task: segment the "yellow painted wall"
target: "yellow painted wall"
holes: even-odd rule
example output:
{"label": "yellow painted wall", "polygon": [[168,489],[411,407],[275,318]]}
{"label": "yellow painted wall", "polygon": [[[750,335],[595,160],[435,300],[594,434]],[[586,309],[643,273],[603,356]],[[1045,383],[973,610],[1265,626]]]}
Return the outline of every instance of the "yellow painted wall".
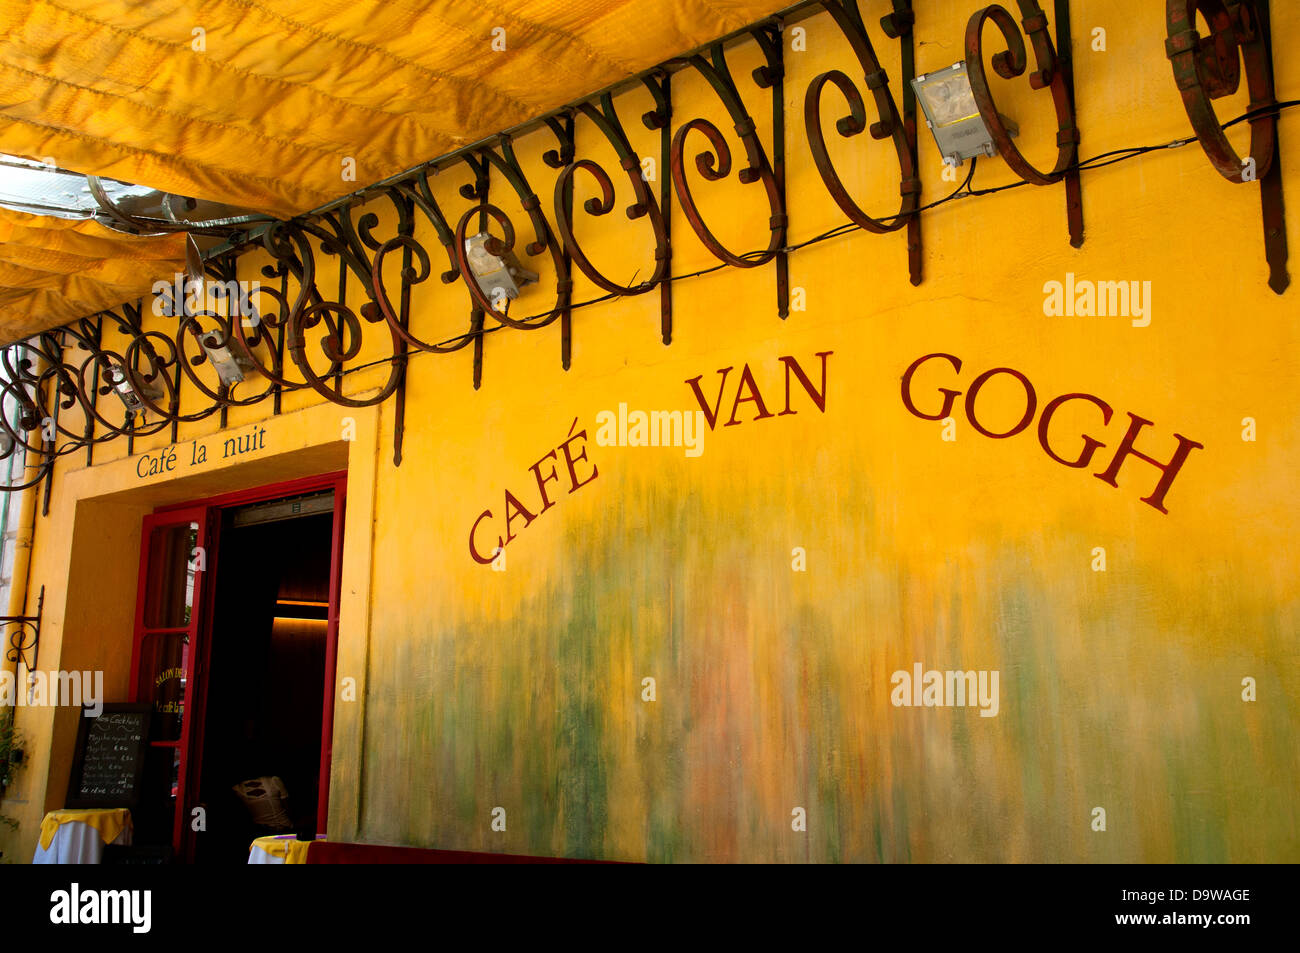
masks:
{"label": "yellow painted wall", "polygon": [[[413,357],[408,375],[404,463],[392,465],[393,402],[361,413],[290,394],[263,456],[338,442],[344,416],[357,417],[366,436],[347,447],[349,502],[338,676],[358,679],[360,700],[338,705],[329,836],[340,840],[648,861],[1296,861],[1296,507],[1296,289],[1278,298],[1266,286],[1257,188],[1222,181],[1195,143],[1083,175],[1086,245],[1068,246],[1063,187],[1021,189],[948,204],[924,216],[925,283],[908,284],[904,235],[851,234],[793,253],[789,281],[806,292],[807,309],[777,319],[773,267],[725,270],[674,285],[674,343],[660,344],[658,292],[574,311],[572,370],[560,368],[560,328],[486,335],[482,389],[471,389],[471,350]],[[1165,53],[1162,6],[1082,0],[1075,5],[1077,99],[1084,157],[1190,134]],[[1086,433],[1105,443],[1087,470],[1050,461],[1030,428],[1003,441],[975,433],[957,402],[955,440],[904,409],[899,379],[914,360],[938,351],[961,358],[960,374],[932,361],[916,374],[913,393],[924,411],[991,368],[1012,367],[1033,382],[1039,405],[1073,391],[1094,394],[1115,409],[1108,427],[1085,405],[1063,409],[1052,426],[1053,445],[1070,457]],[[597,446],[597,414],[610,409],[697,409],[689,378],[713,400],[725,367],[724,421],[746,364],[772,414],[785,409],[784,355],[820,383],[818,352],[829,352],[825,413],[793,382],[790,414],[757,420],[752,402],[707,436],[698,459],[676,449]],[[82,535],[75,499],[100,499],[141,485],[120,441],[59,464],[51,517],[39,520],[32,582],[50,587],[42,666],[52,664],[72,616],[65,578]],[[786,54],[790,241],[801,242],[843,222],[809,159],[802,127],[803,92],[814,75],[833,66],[860,73],[827,16],[806,20],[807,52]],[[541,507],[530,467],[561,445],[576,417],[598,477],[573,493],[561,459],[550,506],[509,542],[504,573],[470,559],[469,529],[486,508],[482,546],[503,532],[506,489],[535,514]],[[1000,710],[894,707],[890,675],[913,667],[1000,672]],[[1152,319],[1044,316],[1045,282],[1082,279],[1151,281]],[[622,181],[612,223],[578,214],[580,239],[607,273],[624,280],[652,270],[650,227],[621,217],[631,191]],[[829,132],[842,176],[873,215],[897,211],[897,167],[889,145]],[[720,237],[738,251],[766,244],[762,187],[702,183],[692,168],[692,186]],[[1159,474],[1129,458],[1114,488],[1097,479],[1122,439],[1130,411],[1151,421],[1136,446],[1166,460],[1179,433],[1199,442],[1169,491],[1166,515],[1144,503]],[[24,822],[19,835],[0,833],[8,857],[29,851],[41,811],[57,804],[67,753],[27,768],[21,796],[0,806]],[[918,70],[935,70],[960,58],[968,3],[918,3]],[[1026,154],[1050,165],[1053,124],[1048,96],[998,81],[999,108],[1020,121]],[[465,330],[464,289],[438,284],[416,287],[413,330],[432,342]],[[1274,3],[1278,99],[1300,96],[1300,11]],[[718,101],[697,77],[673,77],[674,125],[703,114],[730,131]],[[1003,375],[981,393],[977,415],[988,427],[1009,428],[1025,405]],[[679,275],[714,263],[673,203],[673,268]],[[555,175],[539,158],[555,144],[542,132],[517,143],[532,185],[548,208]],[[765,136],[768,96],[747,80],[760,55],[752,43],[735,49],[731,67]],[[1292,111],[1279,122],[1287,190],[1300,188],[1300,123]],[[617,100],[635,147],[654,155],[658,139],[636,121],[651,99],[639,90]],[[951,191],[929,134],[921,131],[923,200]],[[434,182],[450,216],[469,207],[454,191],[469,176],[452,170]],[[619,170],[593,128],[580,122],[579,153]],[[531,240],[518,200],[494,177],[492,196]],[[898,61],[867,7],[873,38],[897,93]],[[1014,181],[997,159],[978,163],[977,188]],[[524,314],[550,306],[551,277],[514,304]],[[205,495],[199,487],[155,482],[169,502]],[[369,324],[360,364],[391,352]],[[232,431],[268,416],[262,403],[230,414]],[[41,752],[54,718],[24,711]],[[181,441],[216,432],[211,419],[180,428]],[[355,375],[355,393],[383,380],[375,368]],[[1224,120],[1246,108],[1241,95],[1218,106]],[[576,276],[575,300],[597,297],[593,284]],[[1106,52],[1089,49],[1092,28],[1106,29]],[[1300,218],[1290,215],[1289,242],[1300,255]],[[1242,700],[1244,677],[1257,680],[1257,701]],[[806,810],[807,831],[791,830],[793,809]],[[1258,440],[1242,440],[1244,417],[1255,418]],[[656,701],[642,701],[644,678],[656,679]],[[794,548],[806,551],[806,572],[791,569]],[[505,808],[506,831],[490,829],[496,807]],[[1092,830],[1094,808],[1105,808],[1106,831]],[[209,486],[236,471],[210,466]],[[103,635],[129,648],[129,630]],[[828,92],[827,123],[842,114]],[[595,191],[580,177],[577,204]],[[135,448],[166,446],[164,433]]]}

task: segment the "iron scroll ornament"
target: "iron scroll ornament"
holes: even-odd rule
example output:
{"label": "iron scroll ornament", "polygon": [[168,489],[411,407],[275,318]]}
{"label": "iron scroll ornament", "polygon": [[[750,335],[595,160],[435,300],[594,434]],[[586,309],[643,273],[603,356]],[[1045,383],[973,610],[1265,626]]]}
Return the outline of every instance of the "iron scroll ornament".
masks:
{"label": "iron scroll ornament", "polygon": [[[1166,9],[1168,36],[1165,46],[1184,105],[1200,144],[1216,170],[1229,181],[1238,183],[1267,176],[1273,159],[1276,134],[1276,115],[1269,111],[1277,105],[1267,38],[1254,0],[1168,0]],[[1216,114],[1211,101],[1237,92],[1243,62],[1249,91],[1251,120],[1250,156],[1254,164],[1253,174],[1246,173],[1250,163],[1235,152]],[[1197,12],[1204,16],[1212,35],[1202,38],[1194,26]]]}
{"label": "iron scroll ornament", "polygon": [[495,168],[513,189],[534,230],[535,239],[523,249],[528,256],[535,257],[548,251],[556,274],[556,297],[553,305],[545,314],[537,318],[513,319],[479,286],[467,259],[466,242],[470,218],[478,215],[481,226],[485,226],[487,218],[495,219],[504,231],[504,239],[493,239],[493,247],[499,251],[512,250],[515,239],[514,228],[505,212],[488,202],[481,189],[474,187],[474,192],[465,196],[479,198],[480,204],[465,211],[455,229],[454,249],[456,265],[476,308],[500,324],[519,330],[533,330],[546,327],[559,318],[566,320],[569,313],[573,283],[561,249],[541,208],[540,199],[532,190],[516,156],[512,139],[502,135],[499,139],[500,153],[489,147],[481,150],[479,157],[484,175],[488,168]]}
{"label": "iron scroll ornament", "polygon": [[1001,31],[1007,48],[991,57],[994,70],[1005,80],[1024,75],[1028,65],[1025,44],[1011,14],[1001,5],[993,4],[975,12],[968,21],[965,39],[965,59],[971,90],[983,121],[1000,155],[1024,181],[1041,186],[1052,185],[1062,180],[1077,162],[1080,135],[1075,119],[1072,97],[1067,87],[1067,75],[1060,62],[1049,31],[1047,17],[1035,0],[1018,0],[1024,31],[1031,41],[1036,65],[1028,78],[1033,89],[1049,89],[1052,95],[1058,126],[1056,163],[1050,171],[1042,172],[1026,159],[1015,144],[998,111],[992,95],[984,65],[983,28],[989,20]]}
{"label": "iron scroll ornament", "polygon": [[[582,170],[594,178],[601,191],[600,198],[589,198],[582,206],[589,215],[602,216],[610,213],[614,204],[613,181],[600,165],[589,159],[574,159],[567,164],[557,178],[554,195],[555,218],[565,251],[591,281],[603,290],[616,295],[637,295],[653,290],[667,274],[670,252],[667,229],[663,215],[642,171],[641,159],[633,149],[617,117],[611,95],[607,93],[600,98],[600,110],[589,104],[581,104],[576,110],[591,120],[604,135],[614,149],[620,165],[629,178],[635,201],[625,209],[628,220],[648,218],[655,240],[655,269],[648,279],[636,285],[622,285],[604,276],[584,253],[574,234],[571,207],[572,182],[576,172]],[[647,114],[647,125],[658,119],[652,114]]]}
{"label": "iron scroll ornament", "polygon": [[[849,42],[863,71],[865,84],[872,98],[878,120],[867,129],[864,97],[849,77],[840,70],[829,70],[816,76],[807,89],[804,104],[805,129],[813,159],[825,186],[843,213],[855,224],[867,231],[878,234],[888,233],[909,224],[918,206],[921,186],[917,171],[915,136],[909,134],[888,86],[888,76],[882,67],[866,32],[856,0],[823,0],[823,5]],[[892,140],[899,164],[901,202],[897,215],[881,221],[866,213],[848,193],[832,162],[822,130],[821,100],[826,85],[834,85],[849,106],[849,114],[837,120],[836,129],[841,137],[852,138],[867,130],[874,140]],[[890,33],[910,28],[910,10],[906,18],[893,14],[885,18]]]}
{"label": "iron scroll ornament", "polygon": [[43,584],[39,592],[37,612],[34,616],[0,616],[0,626],[9,625],[14,627],[9,636],[5,657],[6,661],[22,665],[29,673],[34,671],[38,658],[39,641],[45,590]]}
{"label": "iron scroll ornament", "polygon": [[[334,404],[349,407],[365,407],[383,402],[398,388],[405,367],[399,359],[390,361],[388,378],[371,397],[359,398],[343,394],[340,370],[361,351],[364,324],[378,324],[384,319],[372,309],[353,310],[346,302],[346,294],[341,291],[336,301],[327,300],[317,289],[316,258],[309,237],[320,238],[322,254],[339,257],[342,270],[356,275],[370,293],[371,270],[361,242],[378,248],[381,244],[369,234],[377,218],[372,213],[361,217],[359,235],[352,228],[350,207],[346,207],[340,216],[327,219],[336,231],[332,236],[319,227],[296,223],[268,234],[265,245],[299,279],[300,289],[285,318],[286,349],[308,386]],[[313,349],[309,349],[307,332],[319,327],[322,334],[318,347],[329,363],[323,373],[312,367]],[[400,338],[386,323],[393,357],[399,353]]]}
{"label": "iron scroll ornament", "polygon": [[[1277,128],[1277,103],[1272,66],[1271,30],[1268,0],[1166,0],[1167,33],[1166,50],[1187,113],[1199,143],[1217,172],[1231,183],[1259,181],[1265,254],[1269,269],[1268,285],[1278,295],[1284,294],[1291,283],[1287,267],[1289,255]],[[1244,64],[1249,101],[1250,154],[1241,157],[1229,141],[1210,101],[1234,94],[1239,89]],[[1211,35],[1203,38],[1195,28],[1197,13],[1204,17]]]}
{"label": "iron scroll ornament", "polygon": [[685,144],[690,132],[700,132],[708,141],[711,150],[695,154],[695,167],[706,181],[716,181],[726,178],[731,172],[732,156],[722,132],[708,118],[691,119],[679,127],[672,140],[670,159],[673,183],[682,211],[702,244],[719,260],[734,267],[751,268],[773,261],[785,244],[787,221],[784,199],[752,118],[744,106],[728,68],[722,43],[711,48],[709,60],[698,54],[687,60],[710,85],[723,103],[745,150],[746,166],[738,171],[738,180],[745,185],[762,182],[769,206],[769,236],[766,248],[753,254],[739,255],[728,249],[711,231],[698,208],[687,180],[685,160]]}

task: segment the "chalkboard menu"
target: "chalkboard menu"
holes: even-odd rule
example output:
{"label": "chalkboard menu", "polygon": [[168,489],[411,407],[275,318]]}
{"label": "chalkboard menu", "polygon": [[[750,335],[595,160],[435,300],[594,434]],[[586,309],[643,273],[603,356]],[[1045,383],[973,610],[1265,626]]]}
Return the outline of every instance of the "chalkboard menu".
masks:
{"label": "chalkboard menu", "polygon": [[137,804],[148,745],[148,729],[153,706],[147,704],[105,704],[98,717],[90,717],[83,712],[80,722],[66,808],[133,807]]}

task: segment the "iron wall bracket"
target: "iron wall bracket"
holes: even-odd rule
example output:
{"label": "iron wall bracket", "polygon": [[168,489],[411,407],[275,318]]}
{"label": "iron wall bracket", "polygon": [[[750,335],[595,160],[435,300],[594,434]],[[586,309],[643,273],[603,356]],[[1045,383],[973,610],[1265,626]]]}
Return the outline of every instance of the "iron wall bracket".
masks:
{"label": "iron wall bracket", "polygon": [[16,627],[9,633],[8,646],[5,656],[6,661],[20,664],[30,673],[34,671],[38,660],[40,630],[43,612],[44,586],[39,591],[37,614],[30,616],[0,616],[0,626],[12,626]]}
{"label": "iron wall bracket", "polygon": [[[1277,104],[1273,77],[1270,8],[1268,0],[1166,0],[1167,31],[1166,52],[1196,137],[1216,171],[1232,183],[1260,182],[1266,260],[1269,266],[1269,286],[1280,296],[1291,283],[1286,269],[1288,257],[1281,175],[1280,146],[1277,135]],[[1212,101],[1237,93],[1244,69],[1249,98],[1250,152],[1243,158],[1226,137],[1226,129],[1215,112]],[[1195,27],[1198,13],[1204,18],[1211,34],[1203,38]]]}

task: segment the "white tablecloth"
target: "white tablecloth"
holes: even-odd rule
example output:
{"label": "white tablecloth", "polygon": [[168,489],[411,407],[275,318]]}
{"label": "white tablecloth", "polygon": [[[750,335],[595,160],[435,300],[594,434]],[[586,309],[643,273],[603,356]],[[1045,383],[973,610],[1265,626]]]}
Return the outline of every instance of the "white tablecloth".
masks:
{"label": "white tablecloth", "polygon": [[255,844],[251,847],[247,864],[273,864],[282,865],[286,863],[286,858],[283,856],[274,856]]}
{"label": "white tablecloth", "polygon": [[248,864],[305,864],[308,850],[313,841],[299,841],[293,833],[286,835],[269,835],[257,838],[250,846]]}
{"label": "white tablecloth", "polygon": [[[102,862],[104,844],[98,831],[89,825],[81,822],[73,821],[61,824],[48,849],[42,848],[38,842],[33,860],[33,864],[98,864]],[[132,830],[128,827],[122,831],[114,841],[114,845],[130,845]]]}

